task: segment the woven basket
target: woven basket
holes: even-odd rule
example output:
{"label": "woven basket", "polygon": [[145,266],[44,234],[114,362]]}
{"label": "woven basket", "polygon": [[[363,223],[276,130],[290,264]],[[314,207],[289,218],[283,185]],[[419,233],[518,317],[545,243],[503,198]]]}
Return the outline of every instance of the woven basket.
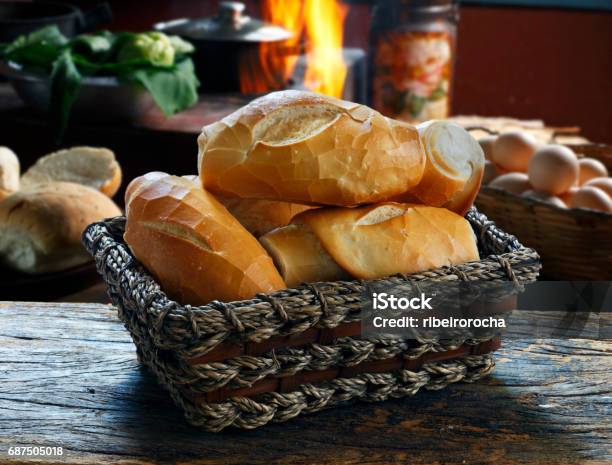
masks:
{"label": "woven basket", "polygon": [[[136,345],[139,359],[151,369],[185,413],[188,422],[216,432],[226,427],[255,428],[272,421],[284,421],[303,413],[308,413],[357,400],[374,401],[415,394],[420,388],[439,389],[458,381],[472,382],[488,374],[494,365],[491,353],[500,343],[492,335],[481,339],[447,340],[406,340],[395,337],[365,337],[360,335],[360,313],[365,301],[364,282],[334,282],[310,284],[243,301],[229,303],[215,302],[199,307],[182,305],[167,298],[156,282],[137,262],[123,240],[125,219],[121,217],[90,225],[82,238],[108,286],[108,291]],[[459,282],[468,281],[513,282],[511,295],[523,284],[536,280],[540,267],[536,251],[524,247],[513,237],[501,231],[483,215],[473,210],[466,215],[477,235],[482,260],[409,275],[391,277],[369,283],[411,287],[421,281]]]}
{"label": "woven basket", "polygon": [[[519,237],[524,244],[537,250],[542,259],[542,274],[548,278],[562,280],[612,280],[612,214],[580,209],[564,209],[538,200],[526,198],[494,188],[483,186],[475,202],[478,208],[504,230]],[[569,145],[580,157],[585,156],[596,158],[603,162],[612,174],[612,146],[585,144],[583,145]]]}

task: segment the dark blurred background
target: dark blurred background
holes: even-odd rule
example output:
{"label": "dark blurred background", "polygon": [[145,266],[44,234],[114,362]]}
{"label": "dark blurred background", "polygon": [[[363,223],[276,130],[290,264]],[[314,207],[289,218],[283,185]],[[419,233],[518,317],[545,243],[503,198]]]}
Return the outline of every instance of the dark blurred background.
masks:
{"label": "dark blurred background", "polygon": [[[525,0],[513,2],[519,4],[548,4],[599,7],[591,9],[510,5],[492,5],[512,1],[483,1],[462,3],[458,39],[458,47],[453,106],[453,114],[476,114],[484,116],[509,116],[527,119],[542,119],[549,125],[560,126],[579,125],[586,137],[594,141],[612,143],[612,14],[610,1]],[[146,30],[156,21],[187,16],[209,16],[216,11],[218,2],[202,0],[149,0],[145,2],[134,0],[110,0],[115,17],[110,29]],[[345,45],[368,49],[369,5],[354,1],[348,13],[345,30]],[[258,17],[259,9],[257,1],[245,1],[249,13]],[[72,2],[86,8],[96,4],[97,0],[76,0]]]}

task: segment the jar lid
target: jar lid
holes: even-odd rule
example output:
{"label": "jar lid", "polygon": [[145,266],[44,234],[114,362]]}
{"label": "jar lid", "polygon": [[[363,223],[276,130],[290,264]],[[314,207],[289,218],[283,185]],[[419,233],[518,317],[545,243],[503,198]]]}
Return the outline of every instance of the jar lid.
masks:
{"label": "jar lid", "polygon": [[411,8],[434,13],[435,12],[444,12],[455,8],[458,6],[459,0],[380,0],[376,3],[398,6],[400,6],[407,8]]}
{"label": "jar lid", "polygon": [[217,15],[213,17],[194,19],[184,18],[155,24],[154,29],[167,33],[179,35],[191,39],[217,41],[246,42],[274,42],[287,40],[292,37],[292,33],[284,28],[244,15],[245,5],[241,2],[225,1],[220,3]]}
{"label": "jar lid", "polygon": [[458,0],[399,0],[402,4],[407,6],[422,7],[441,7],[439,6],[450,7],[458,4]]}

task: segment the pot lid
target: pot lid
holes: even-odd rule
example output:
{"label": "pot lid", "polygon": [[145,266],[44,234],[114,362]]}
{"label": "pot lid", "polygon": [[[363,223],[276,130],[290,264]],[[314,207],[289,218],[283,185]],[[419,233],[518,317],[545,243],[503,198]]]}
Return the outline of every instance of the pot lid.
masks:
{"label": "pot lid", "polygon": [[214,41],[250,42],[270,42],[283,41],[292,37],[292,33],[284,28],[244,15],[245,6],[242,2],[225,1],[220,3],[217,15],[213,17],[194,19],[186,18],[155,24],[154,29],[167,33],[180,35],[190,39],[194,39]]}

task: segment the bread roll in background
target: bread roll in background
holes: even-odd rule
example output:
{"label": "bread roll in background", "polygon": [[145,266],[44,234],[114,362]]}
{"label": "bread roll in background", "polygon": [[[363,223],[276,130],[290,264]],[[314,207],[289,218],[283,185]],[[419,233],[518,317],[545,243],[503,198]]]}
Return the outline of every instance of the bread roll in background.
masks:
{"label": "bread roll in background", "polygon": [[11,195],[0,202],[0,259],[4,265],[23,272],[32,274],[59,271],[92,260],[80,241],[84,230],[90,223],[122,214],[120,210],[111,199],[94,189],[79,184],[63,182],[53,182],[29,186]]}
{"label": "bread roll in background", "polygon": [[199,151],[199,173],[203,186],[215,194],[245,198],[251,198],[319,205],[333,205],[348,206],[376,202],[407,191],[419,183],[423,174],[425,158],[418,132],[413,126],[392,121],[366,106],[312,93],[299,91],[282,91],[271,93],[254,101],[218,122],[204,127],[198,139]]}
{"label": "bread roll in background", "polygon": [[151,173],[132,180],[126,192],[127,220],[125,238],[133,253],[156,278],[166,293],[181,303],[198,305],[214,300],[230,301],[248,299],[261,292],[268,293],[287,287],[263,248],[258,242],[227,210],[213,195],[200,188],[190,180],[161,173]]}
{"label": "bread roll in background", "polygon": [[0,200],[19,190],[20,186],[20,182],[19,178],[20,174],[20,164],[18,159],[14,152],[10,149],[8,147],[0,146]]}
{"label": "bread roll in background", "polygon": [[120,187],[122,175],[120,167],[116,160],[113,152],[105,148],[86,147],[82,146],[58,151],[40,158],[36,163],[25,172],[21,180],[23,186],[27,186],[54,181],[72,182],[88,186],[100,191],[109,197],[113,196]]}
{"label": "bread roll in background", "polygon": [[418,126],[418,130],[425,149],[426,159],[426,164],[424,173],[420,183],[406,193],[392,198],[392,200],[400,202],[415,202],[430,206],[447,208],[463,216],[472,205],[481,185],[485,166],[485,160],[483,151],[479,143],[464,129],[454,123],[443,121],[429,121]]}
{"label": "bread roll in background", "polygon": [[[346,274],[359,279],[375,279],[399,273],[411,273],[479,259],[475,236],[467,220],[447,209],[390,202],[356,208],[323,208],[304,212],[294,218],[291,225],[272,231],[259,239],[274,259],[284,278],[294,285],[301,282],[345,279]],[[311,264],[324,264],[317,268]],[[314,243],[315,237],[321,245]]]}

